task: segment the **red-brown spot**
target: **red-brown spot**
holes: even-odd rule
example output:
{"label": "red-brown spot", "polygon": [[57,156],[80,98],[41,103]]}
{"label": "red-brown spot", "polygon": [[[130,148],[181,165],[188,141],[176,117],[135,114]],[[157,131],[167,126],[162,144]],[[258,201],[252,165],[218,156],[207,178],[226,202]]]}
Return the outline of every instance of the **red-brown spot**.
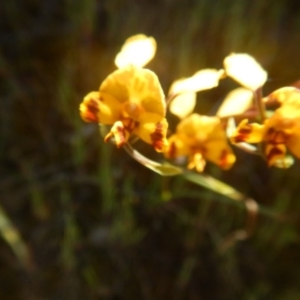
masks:
{"label": "red-brown spot", "polygon": [[232,142],[238,143],[243,142],[245,140],[245,136],[241,135],[239,135],[235,136],[232,140],[234,141]]}
{"label": "red-brown spot", "polygon": [[252,132],[252,128],[250,127],[245,127],[247,128],[243,128],[239,129],[238,133],[234,138],[233,136],[233,141],[236,143],[244,142],[248,137],[251,132]]}
{"label": "red-brown spot", "polygon": [[244,142],[246,140],[247,136],[246,135],[242,135],[240,134],[236,136],[233,138],[233,141],[236,143]]}
{"label": "red-brown spot", "polygon": [[98,122],[100,121],[98,115],[100,111],[99,106],[97,101],[93,99],[89,99],[85,104],[86,110],[83,111],[82,114],[83,119],[90,122]]}
{"label": "red-brown spot", "polygon": [[248,128],[243,128],[239,130],[239,133],[243,135],[247,135],[251,133],[252,129],[251,127],[246,127]]}
{"label": "red-brown spot", "polygon": [[224,150],[222,150],[220,157],[220,167],[222,168],[226,168],[228,165],[228,152],[225,148]]}
{"label": "red-brown spot", "polygon": [[106,136],[104,140],[106,142],[110,141],[114,136],[115,143],[118,148],[122,147],[126,142],[126,129],[125,129],[120,121],[119,121],[115,123],[111,129],[111,130]]}
{"label": "red-brown spot", "polygon": [[268,129],[267,134],[267,135],[271,136],[276,132],[274,128],[273,129],[272,127]]}
{"label": "red-brown spot", "polygon": [[239,129],[237,136],[236,135],[233,139],[233,141],[237,143],[242,142],[243,142],[247,139],[249,135],[252,131],[252,128],[250,127],[246,127],[248,128],[243,128]]}
{"label": "red-brown spot", "polygon": [[283,154],[285,153],[282,150],[275,146],[276,147],[273,147],[270,151],[267,156],[267,160],[270,161],[271,161],[274,156],[284,155]]}
{"label": "red-brown spot", "polygon": [[284,132],[280,131],[276,131],[275,129],[271,128],[270,128],[267,133],[267,137],[268,143],[274,145],[283,144],[285,143],[287,139],[287,135]]}
{"label": "red-brown spot", "polygon": [[122,121],[124,127],[128,132],[132,132],[138,125],[139,123],[129,118],[123,118]]}
{"label": "red-brown spot", "polygon": [[161,123],[157,123],[156,126],[155,131],[150,135],[152,142],[153,147],[158,151],[164,150],[163,149],[164,144],[163,141],[163,125]]}
{"label": "red-brown spot", "polygon": [[169,158],[175,158],[176,156],[176,152],[177,148],[176,150],[176,145],[174,141],[170,144],[170,146],[168,150],[168,154]]}

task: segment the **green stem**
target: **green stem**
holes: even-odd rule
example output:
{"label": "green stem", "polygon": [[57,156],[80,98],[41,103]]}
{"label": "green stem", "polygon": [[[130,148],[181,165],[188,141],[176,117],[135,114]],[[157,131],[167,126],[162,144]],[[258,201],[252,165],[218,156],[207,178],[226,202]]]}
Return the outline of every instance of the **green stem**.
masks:
{"label": "green stem", "polygon": [[163,176],[167,176],[182,175],[185,179],[198,185],[202,186],[226,197],[241,203],[245,205],[249,214],[247,222],[248,231],[252,233],[255,223],[256,215],[260,213],[265,216],[281,221],[285,219],[283,217],[266,208],[259,206],[256,201],[244,195],[229,185],[213,177],[203,173],[199,174],[167,163],[163,164],[153,161],[148,158],[144,156],[136,150],[128,143],[123,147],[131,157],[146,167]]}

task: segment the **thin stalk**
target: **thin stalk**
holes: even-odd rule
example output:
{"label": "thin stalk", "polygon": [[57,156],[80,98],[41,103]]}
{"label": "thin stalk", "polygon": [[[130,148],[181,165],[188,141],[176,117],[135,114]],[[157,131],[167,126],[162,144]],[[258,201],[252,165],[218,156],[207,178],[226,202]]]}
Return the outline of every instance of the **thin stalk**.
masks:
{"label": "thin stalk", "polygon": [[263,123],[266,118],[265,104],[263,100],[262,89],[260,86],[254,93],[254,103],[258,109],[258,111],[261,123]]}
{"label": "thin stalk", "polygon": [[258,213],[276,220],[283,221],[287,219],[283,216],[275,213],[267,208],[262,207],[258,205],[256,201],[244,195],[238,191],[234,188],[223,182],[207,174],[203,173],[199,174],[170,164],[162,164],[154,161],[144,156],[135,149],[128,143],[123,147],[131,157],[146,167],[150,169],[163,176],[168,176],[181,175],[186,180],[209,189],[226,197],[237,202],[244,203],[249,214],[247,221],[247,233],[252,233],[255,226],[256,221],[256,217]]}
{"label": "thin stalk", "polygon": [[181,94],[182,93],[172,93],[170,94],[169,94],[165,100],[167,106],[170,105],[170,104],[175,98]]}

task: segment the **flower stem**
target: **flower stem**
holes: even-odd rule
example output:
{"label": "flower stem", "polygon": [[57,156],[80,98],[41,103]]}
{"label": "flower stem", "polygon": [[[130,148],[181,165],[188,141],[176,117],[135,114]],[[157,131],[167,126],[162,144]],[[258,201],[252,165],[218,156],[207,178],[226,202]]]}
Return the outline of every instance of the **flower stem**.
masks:
{"label": "flower stem", "polygon": [[170,106],[170,104],[176,97],[180,95],[180,93],[171,93],[173,94],[169,94],[166,98],[165,100],[166,102],[167,107],[169,104]]}
{"label": "flower stem", "polygon": [[260,86],[254,93],[254,103],[256,106],[257,107],[260,118],[261,123],[263,123],[266,118],[265,107],[264,101],[263,100],[262,89]]}

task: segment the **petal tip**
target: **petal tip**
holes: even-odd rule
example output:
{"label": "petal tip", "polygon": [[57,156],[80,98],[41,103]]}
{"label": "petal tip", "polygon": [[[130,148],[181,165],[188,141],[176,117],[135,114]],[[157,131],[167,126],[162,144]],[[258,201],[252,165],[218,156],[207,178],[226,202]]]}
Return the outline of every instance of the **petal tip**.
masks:
{"label": "petal tip", "polygon": [[83,101],[80,105],[79,109],[80,111],[80,115],[83,120],[87,122],[99,122],[99,116],[98,116],[100,112],[99,101],[98,97],[99,93],[97,92],[91,92],[85,97]]}

